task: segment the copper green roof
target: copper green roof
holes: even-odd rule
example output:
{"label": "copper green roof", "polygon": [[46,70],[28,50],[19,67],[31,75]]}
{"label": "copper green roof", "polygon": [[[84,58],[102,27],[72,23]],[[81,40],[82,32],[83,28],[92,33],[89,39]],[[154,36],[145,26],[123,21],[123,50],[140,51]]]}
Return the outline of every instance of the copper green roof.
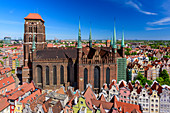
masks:
{"label": "copper green roof", "polygon": [[78,39],[78,44],[77,48],[82,48],[81,38],[81,34],[80,23],[80,17],[79,19],[79,26]]}
{"label": "copper green roof", "polygon": [[116,30],[115,23],[115,19],[114,22],[114,34],[113,39],[114,37],[113,42],[112,48],[117,48],[116,43]]}

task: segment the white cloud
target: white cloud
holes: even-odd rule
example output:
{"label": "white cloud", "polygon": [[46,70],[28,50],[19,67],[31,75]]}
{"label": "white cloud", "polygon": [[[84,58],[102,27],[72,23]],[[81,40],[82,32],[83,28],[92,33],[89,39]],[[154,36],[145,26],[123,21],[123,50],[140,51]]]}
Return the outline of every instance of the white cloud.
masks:
{"label": "white cloud", "polygon": [[142,5],[141,3],[137,3],[140,5],[138,5],[131,0],[127,2],[126,3],[126,4],[132,6],[133,7],[140,12],[147,15],[157,15],[157,13],[153,13],[151,12],[145,11],[140,8]]}
{"label": "white cloud", "polygon": [[166,17],[164,18],[163,18],[157,21],[153,22],[149,22],[146,24],[151,25],[170,25],[170,17]]}
{"label": "white cloud", "polygon": [[168,27],[156,28],[148,27],[144,28],[148,31],[154,30],[158,30],[167,29]]}

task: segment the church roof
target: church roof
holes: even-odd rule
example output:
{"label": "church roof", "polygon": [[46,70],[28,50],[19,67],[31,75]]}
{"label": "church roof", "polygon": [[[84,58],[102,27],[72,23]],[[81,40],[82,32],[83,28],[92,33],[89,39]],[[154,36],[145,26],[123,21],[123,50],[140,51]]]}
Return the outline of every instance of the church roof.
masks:
{"label": "church roof", "polygon": [[66,48],[60,47],[62,48],[50,48],[52,49],[48,48],[50,49],[39,50],[36,52],[37,58],[44,59],[53,58],[51,59],[58,58],[77,58],[77,49],[75,48]]}
{"label": "church roof", "polygon": [[23,19],[31,19],[42,20],[44,23],[44,21],[41,16],[37,13],[29,13],[29,15]]}

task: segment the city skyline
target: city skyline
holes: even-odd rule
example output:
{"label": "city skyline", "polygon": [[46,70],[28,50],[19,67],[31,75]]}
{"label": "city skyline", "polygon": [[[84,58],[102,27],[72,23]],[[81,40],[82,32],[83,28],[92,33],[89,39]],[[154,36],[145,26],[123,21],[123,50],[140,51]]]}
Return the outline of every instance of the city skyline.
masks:
{"label": "city skyline", "polygon": [[[53,1],[49,2],[39,1],[30,2],[30,4],[27,4],[23,1],[18,1],[16,2],[12,1],[9,3],[4,0],[0,6],[0,25],[1,23],[0,30],[0,38],[2,39],[6,36],[10,36],[14,39],[16,37],[23,37],[24,31],[24,18],[30,13],[39,13],[45,21],[46,31],[46,35],[47,39],[54,39],[54,37],[61,39],[77,39],[78,33],[78,20],[80,15],[82,35],[82,40],[86,40],[89,38],[90,26],[91,22],[92,36],[92,40],[105,40],[110,39],[113,34],[113,28],[114,18],[116,18],[117,39],[121,39],[122,32],[122,28],[124,27],[125,35],[125,40],[166,40],[170,39],[168,30],[169,32],[170,19],[169,15],[170,9],[168,3],[170,3],[170,0],[156,0],[158,1],[151,0],[149,3],[145,0],[124,0],[120,1],[116,0],[94,0],[90,1],[90,0],[85,1],[81,0],[77,0],[71,1],[64,0],[62,1]],[[32,5],[31,3],[36,4],[37,5]]]}

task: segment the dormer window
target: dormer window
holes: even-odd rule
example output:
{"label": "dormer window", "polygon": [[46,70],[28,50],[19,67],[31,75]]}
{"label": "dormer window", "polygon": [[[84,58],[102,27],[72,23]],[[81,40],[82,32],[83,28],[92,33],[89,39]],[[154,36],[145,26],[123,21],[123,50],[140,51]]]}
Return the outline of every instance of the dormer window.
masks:
{"label": "dormer window", "polygon": [[3,83],[3,86],[5,86],[5,83]]}
{"label": "dormer window", "polygon": [[11,82],[7,81],[8,84]]}

